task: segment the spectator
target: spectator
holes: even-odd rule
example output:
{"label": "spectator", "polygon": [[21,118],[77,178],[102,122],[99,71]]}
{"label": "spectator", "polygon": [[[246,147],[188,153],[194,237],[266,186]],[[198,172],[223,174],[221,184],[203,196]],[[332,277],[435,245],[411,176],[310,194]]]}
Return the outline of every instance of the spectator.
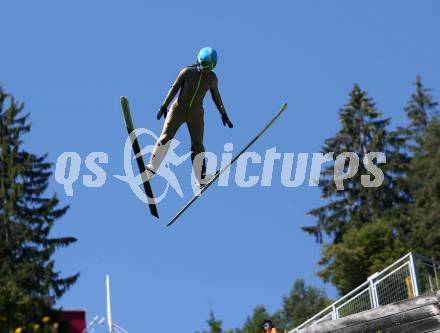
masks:
{"label": "spectator", "polygon": [[265,333],[277,333],[277,329],[274,326],[272,322],[272,321],[267,319],[267,320],[264,321],[262,325],[262,328]]}

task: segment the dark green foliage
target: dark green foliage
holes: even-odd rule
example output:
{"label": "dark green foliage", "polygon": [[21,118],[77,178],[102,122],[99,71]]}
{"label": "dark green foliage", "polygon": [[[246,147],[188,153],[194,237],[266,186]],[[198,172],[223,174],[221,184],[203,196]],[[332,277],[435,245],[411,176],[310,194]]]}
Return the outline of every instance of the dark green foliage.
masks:
{"label": "dark green foliage", "polygon": [[420,76],[417,76],[415,84],[416,90],[411,97],[405,108],[406,114],[409,120],[408,126],[400,128],[400,132],[404,137],[406,141],[406,149],[410,152],[414,152],[415,149],[421,145],[426,132],[426,130],[431,118],[435,113],[438,103],[434,101],[432,96],[430,94],[431,90],[424,87]]}
{"label": "dark green foliage", "polygon": [[313,286],[306,286],[303,279],[299,279],[294,282],[293,287],[289,295],[283,298],[283,308],[281,312],[281,323],[277,326],[281,329],[289,331],[302,323],[328,306],[331,302],[325,295],[323,291]]}
{"label": "dark green foliage", "polygon": [[237,332],[233,330],[223,331],[222,326],[222,321],[215,318],[213,311],[211,311],[210,314],[209,318],[207,321],[209,327],[209,331],[204,331],[201,333],[234,333]]}
{"label": "dark green foliage", "polygon": [[[414,154],[421,154],[421,147],[425,139],[427,128],[429,124],[437,113],[438,103],[434,101],[430,94],[431,90],[424,87],[420,76],[417,76],[415,84],[415,91],[405,107],[405,112],[408,118],[409,122],[406,127],[400,127],[397,131],[397,135],[403,140],[400,145],[399,149],[407,156],[406,162],[401,164],[401,173],[396,177],[396,181],[399,185],[400,192],[404,201],[394,218],[393,224],[400,232],[399,236],[403,241],[409,245],[413,244],[414,215],[411,210],[414,208],[415,194],[416,188],[420,189],[422,186],[429,185],[426,181],[424,185],[416,180],[418,176],[414,164],[421,158],[417,156],[417,160],[413,160]],[[424,252],[424,250],[418,247],[420,251]],[[419,185],[415,186],[415,180]]]}
{"label": "dark green foliage", "polygon": [[44,197],[51,174],[51,164],[46,161],[46,155],[38,156],[24,150],[22,138],[31,129],[28,119],[28,115],[22,115],[23,105],[17,104],[13,98],[5,93],[0,88],[0,259],[0,317],[5,317],[10,327],[22,326],[39,319],[53,307],[55,300],[62,296],[66,291],[77,279],[78,275],[62,278],[55,269],[52,257],[56,250],[69,245],[76,241],[73,237],[54,238],[49,235],[55,222],[65,214],[69,207],[59,207],[59,202],[56,196]]}
{"label": "dark green foliage", "polygon": [[222,333],[222,321],[218,320],[215,319],[213,312],[211,312],[210,317],[208,321],[208,326],[209,324],[210,329],[209,333]]}
{"label": "dark green foliage", "polygon": [[262,325],[265,319],[272,319],[266,310],[265,307],[260,305],[255,308],[252,316],[247,318],[244,325],[241,329],[237,329],[236,332],[239,333],[261,333],[262,331]]}
{"label": "dark green foliage", "polygon": [[323,233],[332,237],[334,244],[339,243],[348,227],[359,226],[381,216],[392,205],[395,195],[392,190],[394,185],[393,180],[387,169],[389,161],[381,167],[385,174],[385,180],[380,188],[367,188],[361,185],[361,175],[369,175],[362,162],[362,158],[369,152],[383,152],[389,158],[393,158],[390,145],[387,139],[389,135],[386,128],[389,123],[389,119],[384,119],[376,109],[373,100],[368,97],[366,92],[361,90],[356,84],[350,94],[350,99],[347,105],[340,110],[339,117],[341,128],[335,136],[326,140],[322,149],[323,153],[334,152],[334,158],[345,152],[355,152],[360,159],[359,168],[355,176],[345,181],[343,190],[338,190],[334,181],[334,165],[329,166],[323,170],[320,185],[322,192],[322,198],[331,201],[324,206],[310,210],[309,214],[318,218],[315,226],[302,228],[307,232],[316,236],[318,241],[322,242]]}
{"label": "dark green foliage", "polygon": [[[388,131],[389,119],[384,119],[376,109],[374,102],[356,84],[350,94],[349,102],[339,111],[339,119],[342,127],[335,136],[326,140],[322,152],[325,153],[334,152],[334,159],[342,152],[355,152],[360,160],[358,171],[352,178],[345,180],[343,190],[337,190],[334,179],[334,164],[323,170],[320,185],[323,198],[330,202],[323,206],[313,209],[308,213],[318,218],[315,226],[302,228],[307,232],[316,236],[317,240],[322,244],[324,232],[330,239],[330,243],[322,246],[323,252],[319,264],[324,267],[318,274],[325,281],[331,281],[341,293],[346,293],[368,278],[371,264],[382,267],[387,263],[395,259],[404,251],[399,244],[391,243],[386,243],[388,239],[394,240],[393,235],[395,231],[391,226],[380,226],[395,215],[404,199],[396,179],[397,175],[402,175],[402,164],[407,162],[406,155],[400,151],[399,146],[404,140],[395,133]],[[363,187],[360,176],[369,174],[362,161],[365,155],[371,152],[383,152],[387,158],[386,163],[379,165],[384,174],[384,182],[378,187]],[[381,245],[386,245],[383,252],[391,252],[392,256],[381,255],[368,259],[370,254],[376,254],[371,247],[373,237],[378,237],[377,242],[384,241],[374,249],[379,250]],[[373,222],[378,228],[365,228]]]}
{"label": "dark green foliage", "polygon": [[209,317],[209,318],[207,321],[209,327],[209,331],[204,331],[201,333],[223,333],[222,326],[222,321],[215,318],[213,311],[211,311]]}
{"label": "dark green foliage", "polygon": [[396,235],[389,221],[379,219],[373,222],[366,224],[359,228],[350,228],[344,233],[342,242],[335,244],[328,244],[323,246],[323,254],[321,262],[328,262],[327,266],[317,274],[324,280],[331,282],[339,291],[341,295],[346,294],[359,285],[366,281],[367,278],[374,273],[380,271],[404,255],[409,251],[409,246],[402,244],[400,240]]}
{"label": "dark green foliage", "polygon": [[410,218],[412,222],[411,235],[411,239],[412,247],[417,251],[438,260],[440,259],[440,123],[439,119],[435,117],[430,122],[426,129],[426,133],[418,148],[414,151],[414,157],[411,162],[408,179],[410,184],[411,193],[413,197],[413,202],[410,207]]}

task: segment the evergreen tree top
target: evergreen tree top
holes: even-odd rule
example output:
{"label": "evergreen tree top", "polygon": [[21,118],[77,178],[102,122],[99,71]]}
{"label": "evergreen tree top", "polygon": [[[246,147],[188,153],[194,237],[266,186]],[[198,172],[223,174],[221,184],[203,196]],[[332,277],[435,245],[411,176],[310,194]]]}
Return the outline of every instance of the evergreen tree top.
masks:
{"label": "evergreen tree top", "polygon": [[38,156],[23,149],[23,136],[32,129],[28,120],[29,114],[23,114],[24,105],[16,102],[12,96],[6,93],[0,87],[0,256],[2,264],[0,268],[0,314],[8,319],[12,328],[30,323],[52,309],[56,299],[60,298],[77,279],[78,274],[63,279],[55,268],[55,263],[52,257],[56,250],[74,243],[76,239],[72,237],[51,237],[51,231],[56,221],[66,213],[68,207],[59,207],[59,201],[55,194],[46,197],[47,189],[51,175],[52,164],[46,161],[47,155]]}

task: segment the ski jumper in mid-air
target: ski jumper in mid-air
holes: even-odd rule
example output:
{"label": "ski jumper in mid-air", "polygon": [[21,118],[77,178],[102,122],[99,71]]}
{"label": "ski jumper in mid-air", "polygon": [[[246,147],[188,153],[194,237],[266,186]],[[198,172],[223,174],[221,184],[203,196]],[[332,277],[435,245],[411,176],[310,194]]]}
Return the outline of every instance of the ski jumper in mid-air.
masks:
{"label": "ski jumper in mid-air", "polygon": [[[229,119],[223,104],[218,88],[218,79],[213,70],[217,62],[217,53],[212,47],[205,47],[200,50],[197,57],[197,64],[186,67],[181,70],[163,102],[157,115],[157,120],[164,116],[165,122],[160,137],[156,143],[152,153],[150,162],[147,166],[147,178],[151,179],[159,168],[168,150],[170,144],[180,126],[185,123],[188,128],[191,140],[191,157],[193,165],[193,169],[198,183],[202,186],[211,180],[214,175],[206,175],[206,169],[204,157],[205,148],[203,144],[204,128],[204,118],[203,99],[209,89],[213,100],[220,114],[224,126],[233,127]],[[171,106],[168,113],[168,107],[179,91],[179,95]]]}

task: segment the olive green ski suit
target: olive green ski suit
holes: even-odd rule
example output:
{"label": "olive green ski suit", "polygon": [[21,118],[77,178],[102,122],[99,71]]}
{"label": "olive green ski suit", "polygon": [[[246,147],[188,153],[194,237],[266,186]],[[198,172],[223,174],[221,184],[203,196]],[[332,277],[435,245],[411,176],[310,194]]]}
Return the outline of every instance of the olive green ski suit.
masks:
{"label": "olive green ski suit", "polygon": [[178,97],[173,103],[166,117],[164,125],[160,136],[153,150],[150,162],[154,170],[158,169],[168,150],[169,146],[177,131],[184,122],[188,128],[191,140],[191,156],[195,173],[197,179],[200,180],[204,177],[203,155],[198,157],[195,163],[195,157],[199,154],[203,154],[205,150],[203,145],[204,127],[204,117],[203,100],[206,93],[209,89],[213,100],[221,115],[225,114],[225,110],[222,101],[218,88],[218,80],[213,71],[202,71],[195,65],[186,67],[181,70],[162,104],[166,109],[179,91]]}

